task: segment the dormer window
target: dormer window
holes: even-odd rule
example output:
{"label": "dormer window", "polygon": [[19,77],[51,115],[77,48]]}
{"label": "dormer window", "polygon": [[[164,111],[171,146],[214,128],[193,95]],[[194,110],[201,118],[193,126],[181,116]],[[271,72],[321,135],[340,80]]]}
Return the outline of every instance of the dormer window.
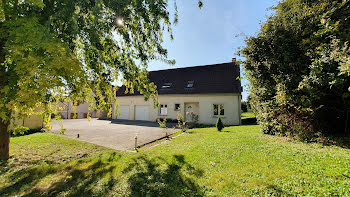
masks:
{"label": "dormer window", "polygon": [[172,87],[172,83],[166,83],[162,85],[161,88],[162,89],[168,89]]}
{"label": "dormer window", "polygon": [[193,88],[194,82],[195,81],[188,81],[186,87],[187,88]]}

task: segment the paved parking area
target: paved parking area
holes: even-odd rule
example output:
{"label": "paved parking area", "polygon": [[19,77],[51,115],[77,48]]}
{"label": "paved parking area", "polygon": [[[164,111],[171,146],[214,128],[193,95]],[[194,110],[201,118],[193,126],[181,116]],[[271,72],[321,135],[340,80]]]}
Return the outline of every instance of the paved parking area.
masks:
{"label": "paved parking area", "polygon": [[177,131],[171,128],[174,124],[166,124],[170,129],[159,128],[158,123],[154,122],[135,121],[117,120],[109,121],[111,120],[99,120],[94,118],[89,121],[86,119],[68,119],[60,121],[56,121],[52,122],[53,129],[50,132],[58,134],[62,125],[66,130],[64,136],[71,138],[77,139],[77,135],[80,134],[79,140],[85,141],[91,143],[119,150],[127,150],[135,147],[135,136],[137,136],[138,145],[142,145],[147,143],[158,139],[164,137],[166,133],[171,134]]}

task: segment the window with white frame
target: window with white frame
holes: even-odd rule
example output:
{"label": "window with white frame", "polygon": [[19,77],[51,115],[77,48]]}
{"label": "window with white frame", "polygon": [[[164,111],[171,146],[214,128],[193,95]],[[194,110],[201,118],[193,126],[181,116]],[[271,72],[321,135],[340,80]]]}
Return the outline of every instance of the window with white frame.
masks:
{"label": "window with white frame", "polygon": [[167,105],[162,104],[161,103],[160,108],[159,114],[162,115],[167,115]]}
{"label": "window with white frame", "polygon": [[218,115],[223,116],[225,115],[224,112],[224,105],[222,104],[213,104],[213,115],[216,116],[220,116]]}

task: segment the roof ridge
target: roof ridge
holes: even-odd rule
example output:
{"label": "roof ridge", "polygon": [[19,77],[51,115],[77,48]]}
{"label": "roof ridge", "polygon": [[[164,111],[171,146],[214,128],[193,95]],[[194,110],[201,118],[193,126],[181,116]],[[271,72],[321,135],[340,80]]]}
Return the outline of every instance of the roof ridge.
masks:
{"label": "roof ridge", "polygon": [[202,67],[210,67],[215,66],[228,64],[232,64],[236,65],[236,63],[234,62],[227,62],[223,63],[214,64],[204,65],[193,66],[183,67],[176,68],[164,69],[160,70],[148,71],[151,72],[149,73],[154,72],[164,71],[173,70],[188,69]]}

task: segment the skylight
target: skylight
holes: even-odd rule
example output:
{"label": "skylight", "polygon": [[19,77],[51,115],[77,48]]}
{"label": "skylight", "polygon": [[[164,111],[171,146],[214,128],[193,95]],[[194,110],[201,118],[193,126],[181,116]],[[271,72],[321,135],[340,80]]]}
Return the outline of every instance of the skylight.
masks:
{"label": "skylight", "polygon": [[193,88],[194,81],[188,81],[187,86],[186,84],[186,88]]}
{"label": "skylight", "polygon": [[160,87],[163,89],[167,89],[171,88],[172,84],[173,83],[166,83]]}

